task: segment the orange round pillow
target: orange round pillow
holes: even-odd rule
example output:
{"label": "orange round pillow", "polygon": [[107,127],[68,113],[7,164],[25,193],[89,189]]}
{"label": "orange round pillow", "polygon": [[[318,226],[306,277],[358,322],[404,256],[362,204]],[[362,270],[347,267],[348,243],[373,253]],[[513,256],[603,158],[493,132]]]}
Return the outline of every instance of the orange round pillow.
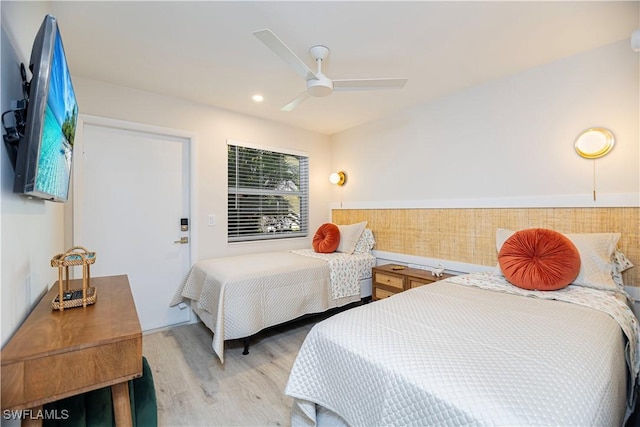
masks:
{"label": "orange round pillow", "polygon": [[505,241],[498,255],[499,264],[507,280],[520,288],[545,291],[560,289],[572,283],[578,275],[580,268],[580,256],[576,247],[569,238],[558,232],[551,230],[539,228],[518,231]]}
{"label": "orange round pillow", "polygon": [[320,253],[334,253],[340,242],[340,232],[338,226],[332,223],[325,223],[318,228],[313,238],[312,243],[314,251]]}

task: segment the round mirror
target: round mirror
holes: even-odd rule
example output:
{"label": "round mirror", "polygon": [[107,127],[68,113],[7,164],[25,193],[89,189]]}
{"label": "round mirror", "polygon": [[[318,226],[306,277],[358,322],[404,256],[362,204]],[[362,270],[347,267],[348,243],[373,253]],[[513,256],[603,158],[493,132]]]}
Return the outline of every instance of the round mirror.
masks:
{"label": "round mirror", "polygon": [[575,143],[575,149],[578,154],[584,158],[593,159],[601,157],[607,154],[614,147],[614,138],[612,134],[609,130],[602,128],[591,128],[584,131],[577,139]]}

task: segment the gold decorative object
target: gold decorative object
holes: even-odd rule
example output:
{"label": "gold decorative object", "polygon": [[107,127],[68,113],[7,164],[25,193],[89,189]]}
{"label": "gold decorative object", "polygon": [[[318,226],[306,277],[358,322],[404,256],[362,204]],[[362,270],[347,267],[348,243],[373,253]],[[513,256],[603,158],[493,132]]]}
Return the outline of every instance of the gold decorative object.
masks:
{"label": "gold decorative object", "polygon": [[[57,254],[51,260],[51,266],[59,269],[58,279],[59,287],[59,291],[57,296],[52,302],[52,309],[62,311],[66,308],[78,307],[80,306],[85,307],[96,302],[97,293],[95,287],[90,287],[90,265],[94,263],[96,258],[95,252],[90,252],[82,246],[74,246],[63,254]],[[83,275],[82,284],[82,289],[69,289],[69,266],[82,266]],[[83,298],[74,297],[74,293],[78,295],[81,291]]]}

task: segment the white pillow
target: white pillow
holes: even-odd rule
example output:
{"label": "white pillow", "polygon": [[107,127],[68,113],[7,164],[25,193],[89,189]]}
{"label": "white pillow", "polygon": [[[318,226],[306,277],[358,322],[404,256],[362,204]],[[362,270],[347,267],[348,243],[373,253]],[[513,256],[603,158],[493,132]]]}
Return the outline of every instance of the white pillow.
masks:
{"label": "white pillow", "polygon": [[[580,254],[581,264],[580,271],[577,277],[572,284],[588,287],[603,289],[616,289],[617,287],[612,277],[613,268],[612,257],[620,237],[620,233],[588,233],[586,234],[564,234],[577,248]],[[499,252],[503,244],[515,231],[503,229],[497,229],[496,236],[496,247]]]}
{"label": "white pillow", "polygon": [[348,225],[338,225],[340,233],[340,242],[336,250],[337,252],[341,252],[349,254],[353,254],[356,245],[367,224],[367,220],[359,223]]}

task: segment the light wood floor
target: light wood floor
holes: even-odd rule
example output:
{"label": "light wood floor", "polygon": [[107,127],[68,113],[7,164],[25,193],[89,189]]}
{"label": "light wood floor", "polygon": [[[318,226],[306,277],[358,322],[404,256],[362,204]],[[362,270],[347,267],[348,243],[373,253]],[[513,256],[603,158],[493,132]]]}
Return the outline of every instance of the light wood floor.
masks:
{"label": "light wood floor", "polygon": [[290,410],[292,399],[283,394],[290,370],[302,343],[312,326],[322,318],[312,317],[262,333],[252,341],[249,355],[242,355],[243,346],[241,341],[226,341],[225,346],[225,363],[221,364],[211,347],[212,333],[201,323],[176,327],[167,331],[158,332],[143,337],[143,353],[147,359],[153,372],[158,405],[159,425],[167,426],[290,426]]}

